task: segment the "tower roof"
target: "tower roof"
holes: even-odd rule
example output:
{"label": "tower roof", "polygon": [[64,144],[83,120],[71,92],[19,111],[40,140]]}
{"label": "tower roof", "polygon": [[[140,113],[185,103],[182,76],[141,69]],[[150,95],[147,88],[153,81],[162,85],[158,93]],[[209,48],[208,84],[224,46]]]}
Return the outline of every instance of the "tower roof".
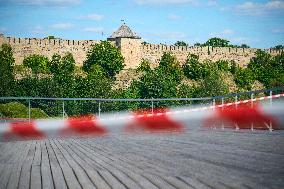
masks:
{"label": "tower roof", "polygon": [[124,23],[124,24],[120,26],[118,30],[112,33],[112,34],[109,38],[109,39],[122,38],[128,38],[141,39],[141,37],[140,37],[134,32]]}

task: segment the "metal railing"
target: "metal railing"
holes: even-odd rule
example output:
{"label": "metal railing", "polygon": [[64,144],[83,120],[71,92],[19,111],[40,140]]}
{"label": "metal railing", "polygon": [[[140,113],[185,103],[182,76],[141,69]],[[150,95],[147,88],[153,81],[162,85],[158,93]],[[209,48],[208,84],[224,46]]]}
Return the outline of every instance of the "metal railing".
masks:
{"label": "metal railing", "polygon": [[[237,101],[243,99],[248,99],[253,98],[260,95],[266,95],[278,94],[284,91],[284,87],[279,87],[270,89],[262,90],[258,90],[245,92],[228,94],[229,95],[211,97],[197,98],[161,98],[157,99],[153,98],[147,99],[114,99],[92,98],[61,98],[39,97],[0,97],[0,104],[4,104],[10,102],[19,102],[23,104],[27,107],[27,111],[24,118],[30,120],[33,118],[32,113],[33,108],[39,108],[43,110],[51,117],[62,117],[63,119],[67,116],[72,115],[92,114],[96,114],[100,117],[102,112],[117,112],[123,110],[131,110],[146,109],[149,111],[153,112],[155,108],[164,107],[174,107],[190,105],[190,104],[207,105],[223,104],[227,102]],[[1,119],[7,119],[7,117],[3,118],[3,114]],[[272,104],[272,97],[270,100]],[[22,118],[24,117],[15,117],[18,118]]]}

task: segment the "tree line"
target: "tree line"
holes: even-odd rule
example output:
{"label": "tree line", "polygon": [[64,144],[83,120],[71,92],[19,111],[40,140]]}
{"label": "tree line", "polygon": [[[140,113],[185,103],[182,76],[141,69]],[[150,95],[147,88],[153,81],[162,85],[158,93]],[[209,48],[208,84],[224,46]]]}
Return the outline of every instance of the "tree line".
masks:
{"label": "tree line", "polygon": [[[279,86],[284,86],[284,53],[274,56],[260,50],[257,51],[254,58],[252,58],[246,68],[239,67],[234,61],[230,61],[220,60],[216,62],[209,60],[201,61],[197,55],[189,54],[185,63],[181,64],[173,54],[166,52],[163,55],[158,66],[153,68],[150,62],[146,60],[142,60],[139,66],[135,71],[140,77],[132,81],[129,87],[117,89],[113,88],[116,85],[117,75],[125,66],[123,57],[118,49],[107,41],[103,41],[99,44],[95,44],[88,53],[82,67],[76,66],[72,53],[66,53],[63,57],[55,53],[51,59],[42,55],[33,54],[25,58],[22,65],[14,65],[15,62],[13,57],[12,48],[6,44],[2,45],[0,51],[0,96],[50,97],[89,98],[167,98],[202,97],[224,95],[230,92],[240,92],[253,89],[256,82],[260,84],[262,88],[269,88]],[[85,114],[97,112],[99,107],[97,102],[70,101],[65,104],[66,108],[65,110],[68,115],[72,115]],[[114,111],[130,109],[148,108],[152,105],[148,103],[136,102],[115,102],[111,103],[104,103],[102,107],[102,111]],[[57,116],[61,113],[62,102],[52,101],[32,101],[32,107],[42,109],[48,116]],[[154,103],[156,107],[176,105],[190,102],[167,101],[167,102]],[[26,73],[17,78],[16,76],[22,70],[29,70],[30,73]],[[26,105],[28,102],[20,102]],[[236,89],[231,89],[233,85]],[[228,78],[232,78],[228,82]]]}

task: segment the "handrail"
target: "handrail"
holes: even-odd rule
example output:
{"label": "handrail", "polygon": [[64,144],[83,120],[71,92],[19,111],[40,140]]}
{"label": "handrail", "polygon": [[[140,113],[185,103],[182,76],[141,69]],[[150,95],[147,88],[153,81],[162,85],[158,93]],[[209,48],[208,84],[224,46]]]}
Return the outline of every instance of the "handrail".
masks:
{"label": "handrail", "polygon": [[141,99],[113,99],[93,98],[64,98],[44,97],[0,97],[0,100],[50,100],[69,101],[77,101],[75,100],[84,101],[88,101],[107,102],[144,102],[163,101],[194,101],[211,100],[222,99],[222,98],[239,96],[249,94],[247,95],[258,93],[270,92],[271,91],[284,90],[284,87],[278,87],[274,88],[262,90],[249,91],[245,92],[228,94],[223,96],[208,97],[194,98],[161,98]]}

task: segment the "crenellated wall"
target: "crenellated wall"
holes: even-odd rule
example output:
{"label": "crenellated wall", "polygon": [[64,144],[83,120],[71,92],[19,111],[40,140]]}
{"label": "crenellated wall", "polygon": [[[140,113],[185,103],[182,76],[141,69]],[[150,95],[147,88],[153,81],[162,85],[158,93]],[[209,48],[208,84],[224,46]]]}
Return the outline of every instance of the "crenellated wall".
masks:
{"label": "crenellated wall", "polygon": [[[140,39],[124,38],[117,38],[116,40],[111,42],[116,45],[123,55],[125,60],[126,68],[136,68],[142,59],[148,59],[154,66],[158,64],[164,52],[172,52],[182,64],[186,59],[189,53],[198,55],[201,61],[208,59],[214,61],[222,59],[225,60],[233,60],[241,66],[246,66],[257,50],[253,48],[239,48],[217,47],[199,47],[189,46],[185,47],[177,46],[170,46],[150,44],[142,45]],[[53,54],[57,53],[63,55],[68,52],[72,53],[77,64],[81,66],[86,57],[87,53],[93,44],[100,43],[100,41],[92,40],[74,40],[52,39],[24,38],[20,38],[6,37],[0,34],[0,44],[7,43],[11,45],[16,63],[17,64],[21,64],[24,58],[32,54],[41,54],[51,58]],[[279,54],[283,49],[279,50],[267,49],[266,51],[273,55]]]}
{"label": "crenellated wall", "polygon": [[[218,47],[201,47],[189,46],[185,47],[179,46],[168,46],[162,45],[146,44],[141,47],[142,58],[146,59],[155,64],[159,62],[164,52],[170,52],[176,56],[181,63],[185,62],[189,53],[194,54],[199,56],[200,60],[204,60],[208,59],[214,61],[221,60],[219,59],[226,60],[233,60],[237,62],[241,66],[246,66],[251,58],[255,56],[255,52],[259,49],[251,48],[240,48]],[[268,49],[264,51],[266,51],[273,55],[278,54],[284,50],[278,50]]]}
{"label": "crenellated wall", "polygon": [[21,64],[24,58],[32,54],[39,54],[44,55],[51,58],[53,54],[57,53],[64,56],[68,51],[72,53],[77,64],[82,65],[83,61],[86,59],[86,55],[92,44],[100,43],[100,41],[90,40],[73,40],[53,39],[49,39],[27,38],[22,38],[6,37],[0,36],[0,45],[3,43],[7,43],[11,45],[16,64]]}

